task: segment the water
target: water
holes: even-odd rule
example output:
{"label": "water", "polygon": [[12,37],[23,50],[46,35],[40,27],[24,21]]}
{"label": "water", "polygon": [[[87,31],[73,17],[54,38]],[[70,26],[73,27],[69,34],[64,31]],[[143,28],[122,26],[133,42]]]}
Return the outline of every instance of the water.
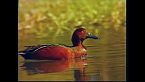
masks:
{"label": "water", "polygon": [[[84,44],[87,48],[87,58],[85,59],[79,60],[81,59],[77,59],[70,61],[41,61],[25,60],[20,56],[18,56],[18,79],[21,81],[35,81],[57,81],[55,80],[64,81],[75,81],[80,80],[85,81],[83,80],[96,81],[119,81],[117,80],[125,81],[126,77],[126,40],[125,35],[126,33],[124,29],[119,30],[119,31],[112,30],[106,29],[108,30],[101,31],[101,33],[97,35],[101,38],[98,40],[89,39],[84,42]],[[71,34],[73,31],[68,33],[64,31],[64,34],[56,35],[52,35],[51,33],[46,37],[38,38],[33,35],[23,35],[23,39],[20,35],[19,38],[19,50],[23,50],[25,48],[22,46],[31,45],[43,44],[54,43],[60,43],[68,45],[71,45],[70,38],[71,38]]]}

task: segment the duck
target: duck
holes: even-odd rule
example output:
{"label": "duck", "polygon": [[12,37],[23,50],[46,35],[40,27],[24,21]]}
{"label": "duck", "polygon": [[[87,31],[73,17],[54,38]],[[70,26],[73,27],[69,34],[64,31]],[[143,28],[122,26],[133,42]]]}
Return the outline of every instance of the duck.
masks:
{"label": "duck", "polygon": [[29,46],[25,46],[28,47],[24,50],[19,52],[19,56],[20,54],[24,59],[28,59],[43,60],[67,60],[76,58],[80,58],[87,55],[87,51],[85,46],[83,44],[84,40],[88,39],[89,38],[94,39],[98,39],[98,37],[89,32],[87,32],[84,26],[77,26],[76,30],[73,32],[71,40],[72,42],[72,46],[58,45],[45,45]]}

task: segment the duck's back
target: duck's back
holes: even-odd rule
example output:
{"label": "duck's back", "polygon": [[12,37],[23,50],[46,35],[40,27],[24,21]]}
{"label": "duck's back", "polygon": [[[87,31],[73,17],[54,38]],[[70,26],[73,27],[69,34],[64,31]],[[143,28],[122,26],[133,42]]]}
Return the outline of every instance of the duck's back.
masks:
{"label": "duck's back", "polygon": [[37,46],[30,48],[28,48],[24,51],[22,51],[26,54],[22,55],[25,59],[39,59],[46,60],[50,59],[50,60],[67,59],[74,58],[74,54],[71,48],[59,45],[40,45],[42,46]]}

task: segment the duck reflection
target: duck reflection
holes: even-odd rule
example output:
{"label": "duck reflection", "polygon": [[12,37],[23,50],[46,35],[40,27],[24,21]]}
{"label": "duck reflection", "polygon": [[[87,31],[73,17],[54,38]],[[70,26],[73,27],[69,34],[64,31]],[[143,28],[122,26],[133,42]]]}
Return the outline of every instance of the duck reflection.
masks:
{"label": "duck reflection", "polygon": [[36,62],[32,61],[25,61],[23,65],[21,66],[22,68],[23,69],[27,71],[29,75],[36,74],[41,73],[39,74],[50,73],[60,72],[66,70],[69,66],[69,61],[63,60],[56,60],[58,61],[54,60],[56,61],[34,61]]}
{"label": "duck reflection", "polygon": [[88,79],[87,73],[86,72],[87,60],[75,60],[75,64],[74,75],[75,81],[87,81]]}
{"label": "duck reflection", "polygon": [[87,67],[88,68],[87,60],[75,60],[75,66],[74,75],[75,81],[98,81],[102,80],[102,78],[100,74],[100,70],[98,70],[95,72],[93,73],[95,74],[88,75]]}
{"label": "duck reflection", "polygon": [[98,76],[99,75],[96,75],[88,76],[87,71],[88,63],[87,65],[87,60],[85,59],[75,59],[70,61],[66,60],[61,60],[45,61],[25,61],[23,65],[21,67],[22,69],[27,71],[28,75],[39,74],[53,73],[60,72],[64,71],[69,68],[73,68],[73,73],[74,77],[71,77],[75,79],[75,81],[87,81],[91,80],[92,81],[96,81]]}

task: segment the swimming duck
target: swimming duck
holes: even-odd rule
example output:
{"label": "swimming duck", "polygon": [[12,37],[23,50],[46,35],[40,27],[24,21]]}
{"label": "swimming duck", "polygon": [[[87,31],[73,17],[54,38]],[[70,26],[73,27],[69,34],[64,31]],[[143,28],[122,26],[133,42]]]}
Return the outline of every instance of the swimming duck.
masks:
{"label": "swimming duck", "polygon": [[23,51],[20,52],[22,53],[18,53],[23,57],[25,58],[23,59],[29,59],[44,60],[66,60],[74,58],[79,58],[86,55],[86,49],[84,45],[83,46],[83,41],[88,38],[97,39],[99,38],[95,36],[90,33],[89,34],[83,26],[81,26],[75,30],[72,36],[72,39],[71,39],[73,46],[69,46],[68,48],[68,46],[60,45],[44,45],[32,46],[28,46],[28,48],[27,48]]}

